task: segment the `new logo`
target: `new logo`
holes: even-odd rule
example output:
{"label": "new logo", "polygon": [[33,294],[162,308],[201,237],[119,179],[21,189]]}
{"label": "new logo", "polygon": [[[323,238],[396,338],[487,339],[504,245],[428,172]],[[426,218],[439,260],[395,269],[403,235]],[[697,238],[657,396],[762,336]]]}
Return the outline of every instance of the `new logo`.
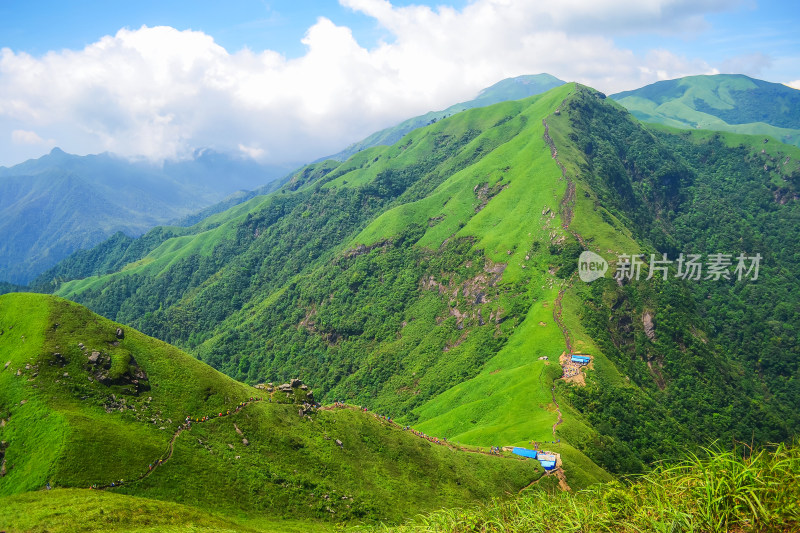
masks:
{"label": "new logo", "polygon": [[599,278],[603,277],[608,269],[608,263],[604,258],[593,252],[589,251],[583,251],[579,257],[578,262],[578,270],[580,279],[587,283],[591,282]]}

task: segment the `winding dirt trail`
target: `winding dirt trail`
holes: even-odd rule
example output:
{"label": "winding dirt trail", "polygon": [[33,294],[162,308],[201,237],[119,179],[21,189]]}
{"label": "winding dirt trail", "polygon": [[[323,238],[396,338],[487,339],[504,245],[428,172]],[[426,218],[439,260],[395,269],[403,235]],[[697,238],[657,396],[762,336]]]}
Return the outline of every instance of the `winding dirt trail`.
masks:
{"label": "winding dirt trail", "polygon": [[576,190],[574,181],[569,176],[565,167],[558,157],[558,152],[553,140],[549,134],[549,126],[545,118],[542,122],[544,126],[545,130],[543,137],[551,152],[551,156],[560,168],[562,174],[562,178],[567,184],[565,193],[560,203],[560,212],[562,223],[562,228],[570,233],[579,241],[583,248],[587,248],[583,239],[584,238],[569,228],[573,218],[573,208],[575,201],[575,192]]}
{"label": "winding dirt trail", "polygon": [[[561,170],[562,178],[566,183],[566,190],[559,207],[563,230],[570,233],[581,245],[582,249],[588,249],[582,236],[570,228],[574,213],[573,209],[575,204],[576,188],[574,181],[570,178],[563,163],[559,159],[557,149],[552,138],[549,133],[549,126],[545,118],[542,122],[545,130],[543,137],[551,152],[551,156]],[[577,275],[573,274],[567,282],[566,286],[560,290],[554,303],[553,312],[553,317],[564,338],[567,354],[571,354],[574,352],[572,336],[562,317],[563,308],[562,304],[563,296],[575,281]],[[565,491],[570,490],[559,456],[559,462],[552,473],[558,477],[560,488]],[[552,400],[559,417],[552,427],[552,433],[555,438],[557,427],[563,423],[563,416],[555,396],[555,384],[551,389]]]}
{"label": "winding dirt trail", "polygon": [[[159,458],[152,462],[148,470],[133,480],[122,482],[113,482],[103,485],[94,485],[90,488],[97,490],[105,490],[111,488],[116,488],[124,485],[127,486],[145,479],[154,473],[157,469],[165,464],[168,460],[172,458],[174,451],[174,445],[179,435],[185,431],[191,430],[192,424],[198,424],[203,422],[192,422],[190,421],[179,426],[172,436],[165,451]],[[208,421],[220,418],[231,416],[238,413],[247,406],[262,401],[261,399],[254,399],[250,401],[244,402],[233,410],[227,410],[219,416],[208,418]]]}
{"label": "winding dirt trail", "polygon": [[552,427],[552,433],[555,438],[556,428],[563,423],[563,418],[560,409],[559,405],[556,400],[554,391],[555,389],[554,385],[551,391],[552,397],[552,401],[556,407],[556,410],[558,414],[558,418],[556,422]]}
{"label": "winding dirt trail", "polygon": [[572,339],[571,334],[563,321],[562,314],[562,302],[563,296],[568,288],[571,286],[572,280],[570,280],[568,286],[560,291],[554,303],[553,312],[553,318],[563,335],[568,354],[573,353]]}

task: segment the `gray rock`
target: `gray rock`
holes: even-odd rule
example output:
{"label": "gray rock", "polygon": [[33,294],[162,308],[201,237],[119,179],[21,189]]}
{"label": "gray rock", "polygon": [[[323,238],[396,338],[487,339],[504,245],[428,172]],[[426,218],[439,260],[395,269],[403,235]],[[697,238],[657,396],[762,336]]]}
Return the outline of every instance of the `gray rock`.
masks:
{"label": "gray rock", "polygon": [[116,337],[119,339],[124,339],[124,332],[122,328],[117,328],[116,331]]}
{"label": "gray rock", "polygon": [[249,446],[249,441],[245,438],[243,439],[242,440],[242,444],[245,446]]}
{"label": "gray rock", "polygon": [[339,447],[343,448],[343,442],[341,440],[337,439],[336,438],[335,442]]}
{"label": "gray rock", "polygon": [[94,350],[88,358],[88,362],[92,364],[96,364],[97,363],[100,356],[100,352]]}
{"label": "gray rock", "polygon": [[646,311],[643,316],[643,324],[644,330],[647,336],[650,340],[654,340],[655,336],[655,328],[652,315],[649,311]]}
{"label": "gray rock", "polygon": [[296,388],[301,386],[304,383],[299,379],[291,379],[290,381],[290,385],[292,388]]}

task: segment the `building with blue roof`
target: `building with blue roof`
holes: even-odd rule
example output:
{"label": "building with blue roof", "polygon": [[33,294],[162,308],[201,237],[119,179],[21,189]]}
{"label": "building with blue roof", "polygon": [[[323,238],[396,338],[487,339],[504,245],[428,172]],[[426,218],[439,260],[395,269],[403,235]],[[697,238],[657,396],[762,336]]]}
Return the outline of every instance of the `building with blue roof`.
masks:
{"label": "building with blue roof", "polygon": [[536,459],[538,454],[537,450],[530,450],[525,448],[517,447],[512,448],[512,453],[525,457],[530,458]]}

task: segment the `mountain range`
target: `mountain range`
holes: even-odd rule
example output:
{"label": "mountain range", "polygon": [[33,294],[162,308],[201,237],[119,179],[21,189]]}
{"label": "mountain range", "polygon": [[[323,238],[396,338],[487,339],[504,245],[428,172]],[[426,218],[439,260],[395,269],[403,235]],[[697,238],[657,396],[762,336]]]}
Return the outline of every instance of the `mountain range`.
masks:
{"label": "mountain range", "polygon": [[[9,469],[0,482],[0,494],[16,494],[42,487],[48,480],[65,489],[128,480],[110,492],[189,506],[174,510],[188,521],[196,508],[218,510],[216,518],[270,530],[261,520],[311,520],[297,528],[324,528],[326,523],[394,523],[420,512],[538,490],[579,489],[620,476],[647,472],[656,461],[678,459],[713,442],[746,442],[751,446],[790,441],[800,430],[800,312],[796,259],[800,254],[800,148],[773,137],[640,121],[627,95],[609,96],[577,83],[565,83],[530,97],[461,110],[409,130],[391,145],[371,141],[344,160],[328,159],[301,167],[273,187],[183,227],[158,227],[135,239],[119,235],[71,256],[33,281],[31,287],[57,296],[13,294],[0,297],[0,355],[9,362],[0,374],[0,437]],[[512,447],[538,447],[559,454],[555,474],[542,477],[536,462],[514,459]],[[581,280],[587,252],[609,270],[589,284]],[[725,110],[726,124],[745,124],[753,117],[740,93],[733,103],[745,109],[738,119]],[[730,76],[688,80],[725,93]],[[211,419],[185,430],[179,426],[205,412]],[[325,407],[314,411],[301,384]],[[148,458],[168,458],[150,474]],[[688,102],[689,89],[679,88],[674,101]],[[588,357],[588,366],[571,362],[575,353]],[[696,276],[687,274],[687,257],[695,262]],[[636,97],[657,99],[655,88]]]}
{"label": "mountain range", "polygon": [[172,222],[213,204],[242,189],[253,189],[285,173],[286,169],[266,167],[248,159],[240,159],[207,150],[198,152],[189,160],[156,165],[148,162],[134,162],[109,154],[74,156],[55,147],[48,155],[8,168],[0,167],[0,233],[3,237],[0,247],[0,280],[25,284],[75,251],[92,247],[118,232],[134,238],[157,225]]}

